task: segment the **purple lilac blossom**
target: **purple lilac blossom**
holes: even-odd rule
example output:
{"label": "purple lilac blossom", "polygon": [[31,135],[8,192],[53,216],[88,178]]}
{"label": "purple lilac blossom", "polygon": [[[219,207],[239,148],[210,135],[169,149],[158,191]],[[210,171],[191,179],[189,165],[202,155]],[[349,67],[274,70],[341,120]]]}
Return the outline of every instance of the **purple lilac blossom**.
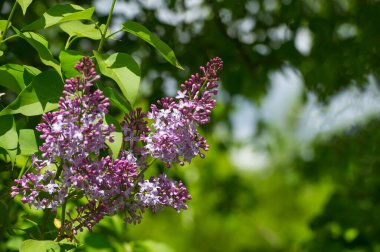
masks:
{"label": "purple lilac blossom", "polygon": [[186,188],[181,181],[177,182],[167,178],[165,173],[157,177],[152,177],[148,180],[139,183],[140,191],[134,196],[147,208],[151,208],[153,212],[155,212],[160,209],[164,206],[169,206],[173,208],[178,212],[183,209],[187,209],[186,201],[192,198],[188,193]]}
{"label": "purple lilac blossom", "polygon": [[180,85],[181,89],[175,99],[171,98],[164,98],[151,105],[151,110],[148,114],[148,118],[152,120],[152,129],[148,136],[143,139],[146,143],[145,147],[148,153],[154,158],[158,158],[165,163],[169,167],[174,163],[178,163],[182,165],[186,162],[190,163],[193,157],[198,155],[203,158],[204,156],[201,150],[207,151],[208,149],[205,138],[200,135],[197,130],[198,125],[205,124],[210,121],[210,114],[216,103],[212,96],[217,94],[218,81],[217,72],[221,70],[223,63],[220,58],[214,58],[209,61],[205,67],[200,68],[202,74],[196,74],[191,76],[189,80]]}
{"label": "purple lilac blossom", "polygon": [[120,124],[122,129],[124,145],[124,149],[125,149],[134,154],[134,156],[138,158],[136,163],[142,168],[146,168],[146,161],[147,153],[146,149],[142,144],[141,140],[145,139],[151,129],[148,126],[148,122],[146,119],[147,114],[142,112],[142,108],[137,108],[136,110],[132,110],[124,116],[124,120]]}

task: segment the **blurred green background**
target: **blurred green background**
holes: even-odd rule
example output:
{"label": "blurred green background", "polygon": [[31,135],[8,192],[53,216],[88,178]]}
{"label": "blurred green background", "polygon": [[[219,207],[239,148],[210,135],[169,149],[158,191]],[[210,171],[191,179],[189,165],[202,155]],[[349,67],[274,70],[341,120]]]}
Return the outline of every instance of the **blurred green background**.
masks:
{"label": "blurred green background", "polygon": [[[146,108],[162,96],[173,96],[178,85],[185,80],[211,57],[219,56],[225,61],[221,77],[221,90],[211,124],[201,128],[210,146],[205,159],[196,158],[190,165],[170,168],[169,174],[184,181],[193,197],[188,210],[178,214],[170,208],[156,214],[146,213],[140,225],[124,225],[119,217],[108,218],[96,227],[92,233],[84,232],[78,239],[86,245],[77,251],[237,251],[241,252],[260,251],[380,251],[380,175],[379,134],[380,96],[378,79],[380,72],[380,1],[374,0],[154,0],[117,0],[111,29],[116,30],[125,20],[135,20],[143,24],[172,47],[185,70],[180,71],[168,64],[148,45],[128,34],[117,34],[114,40],[105,45],[104,51],[123,51],[131,54],[141,66],[143,79],[137,105]],[[23,238],[8,231],[9,227],[20,224],[23,206],[15,204],[9,196],[9,177],[17,177],[18,170],[0,169],[1,212],[0,229],[0,250],[16,250]],[[44,68],[33,49],[22,40],[13,40],[7,45],[9,53],[0,58],[0,65],[7,63],[19,63]],[[33,2],[26,16],[18,8],[13,24],[18,28],[36,19],[51,6],[68,1],[39,0]],[[43,32],[56,56],[63,48],[67,36],[54,26]],[[69,1],[86,7],[95,6],[98,19],[105,23],[111,0],[78,1]],[[83,39],[74,42],[71,48],[89,53],[98,46],[94,41]],[[0,4],[2,19],[6,18],[14,1],[2,0]],[[30,127],[40,121],[39,117],[26,119],[19,117],[19,127]],[[14,99],[16,95],[9,92],[0,102],[4,106]]]}

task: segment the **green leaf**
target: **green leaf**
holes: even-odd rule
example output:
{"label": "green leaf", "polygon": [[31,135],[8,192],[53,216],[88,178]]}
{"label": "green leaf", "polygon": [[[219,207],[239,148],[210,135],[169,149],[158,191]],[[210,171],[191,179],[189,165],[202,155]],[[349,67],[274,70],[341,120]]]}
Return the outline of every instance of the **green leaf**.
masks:
{"label": "green leaf", "polygon": [[5,64],[7,65],[0,66],[0,85],[9,89],[14,92],[18,94],[21,90],[25,88],[24,80],[23,75],[25,70],[23,66],[15,64]]}
{"label": "green leaf", "polygon": [[61,64],[62,71],[65,77],[68,78],[76,77],[79,73],[78,72],[74,67],[83,56],[85,56],[82,52],[71,50],[63,50],[62,52],[61,50],[59,57]]}
{"label": "green leaf", "polygon": [[0,148],[1,148],[5,149],[9,156],[10,156],[12,164],[14,163],[16,158],[17,152],[18,140],[18,136],[14,119],[12,115],[6,115],[4,116],[0,116]]}
{"label": "green leaf", "polygon": [[25,85],[29,85],[31,83],[35,76],[36,76],[42,72],[38,69],[34,67],[30,66],[24,65],[24,71],[23,75],[24,83]]}
{"label": "green leaf", "polygon": [[25,240],[22,244],[19,251],[22,252],[49,251],[68,251],[77,248],[77,245],[73,243],[53,242],[55,241],[47,240]]}
{"label": "green leaf", "polygon": [[123,30],[137,36],[150,44],[170,63],[174,66],[182,70],[183,70],[183,68],[178,61],[173,50],[165,43],[162,41],[151,32],[145,27],[142,25],[138,23],[131,21],[127,21],[127,22],[123,24]]}
{"label": "green leaf", "polygon": [[32,2],[34,0],[17,0],[17,1],[21,7],[24,15],[26,14],[26,11],[29,6]]}
{"label": "green leaf", "polygon": [[63,83],[60,77],[57,72],[53,71],[45,71],[35,77],[32,82],[23,90],[21,92],[15,100],[0,112],[0,115],[15,114],[20,113],[24,115],[29,116],[39,115],[47,112],[57,108],[58,102],[63,90]]}
{"label": "green leaf", "polygon": [[[71,37],[85,37],[94,40],[100,40],[102,36],[100,30],[94,25],[96,24],[85,24],[79,21],[70,21],[72,22],[67,22],[60,25],[59,27]],[[103,23],[100,27],[102,33],[105,29],[105,25]],[[110,33],[108,29],[107,34],[108,36]]]}
{"label": "green leaf", "polygon": [[5,87],[14,92],[18,94],[21,90],[25,88],[25,84],[30,84],[31,80],[35,76],[41,72],[37,69],[33,67],[29,66],[25,66],[14,64],[5,64],[7,65],[0,66],[0,86],[1,86]]}
{"label": "green leaf", "polygon": [[95,51],[94,50],[94,54],[98,63],[101,73],[111,78],[117,83],[126,99],[133,105],[136,99],[139,87],[141,75],[140,70],[138,65],[130,55],[123,53],[116,53],[111,55],[103,54],[102,55]]}
{"label": "green leaf", "polygon": [[48,41],[42,36],[36,33],[32,32],[26,32],[22,33],[16,29],[15,30],[17,34],[27,42],[37,51],[40,58],[43,64],[53,67],[57,72],[61,74],[61,72],[60,67],[58,62],[53,56],[51,52],[48,47]]}
{"label": "green leaf", "polygon": [[104,95],[110,100],[111,104],[119,108],[123,113],[127,113],[131,110],[132,110],[131,106],[124,96],[117,90],[112,89],[114,88],[104,86],[102,83],[103,82],[97,82],[97,84],[98,88],[102,90]]}
{"label": "green leaf", "polygon": [[62,23],[70,21],[79,20],[91,20],[94,11],[94,7],[86,9],[80,6],[72,4],[63,4],[61,5],[56,5],[52,7],[44,13],[42,17],[28,25],[24,26],[22,30],[27,31],[46,28]]}
{"label": "green leaf", "polygon": [[[0,20],[0,34],[1,34],[5,31],[7,22],[7,20]],[[12,26],[11,25],[11,22],[9,22],[8,27]]]}
{"label": "green leaf", "polygon": [[23,155],[28,156],[37,152],[38,152],[39,148],[38,150],[37,138],[34,130],[32,129],[21,129],[19,132],[19,142],[20,154]]}
{"label": "green leaf", "polygon": [[108,115],[105,116],[105,121],[107,125],[112,124],[114,125],[116,129],[115,132],[112,132],[111,135],[112,136],[114,141],[113,142],[107,141],[106,142],[107,146],[111,149],[112,153],[112,158],[115,159],[117,158],[120,152],[122,146],[123,140],[123,136],[122,134],[120,125],[118,121],[112,117]]}
{"label": "green leaf", "polygon": [[129,103],[125,99],[122,95],[117,92],[110,87],[106,87],[104,88],[100,87],[106,97],[108,97],[112,104],[119,108],[122,112],[127,113],[131,110],[131,107]]}

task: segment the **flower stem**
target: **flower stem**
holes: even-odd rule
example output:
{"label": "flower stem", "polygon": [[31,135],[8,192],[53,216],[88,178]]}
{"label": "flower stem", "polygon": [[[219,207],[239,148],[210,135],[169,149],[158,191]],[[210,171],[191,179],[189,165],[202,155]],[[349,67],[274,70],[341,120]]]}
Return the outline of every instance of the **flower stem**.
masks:
{"label": "flower stem", "polygon": [[[65,227],[64,226],[66,211],[66,204],[67,202],[66,199],[62,206],[61,217],[61,227]],[[64,230],[64,229],[65,228],[61,229]]]}
{"label": "flower stem", "polygon": [[57,168],[57,172],[54,178],[54,179],[58,179],[60,176],[62,172],[62,168],[63,170],[62,165],[61,163]]}
{"label": "flower stem", "polygon": [[48,221],[49,218],[51,214],[51,209],[46,209],[44,210],[43,223],[41,228],[40,239],[41,241],[42,239],[43,241],[44,235]]}
{"label": "flower stem", "polygon": [[114,8],[116,1],[117,0],[113,0],[110,11],[109,12],[108,18],[106,24],[104,32],[103,32],[101,40],[99,44],[98,51],[99,52],[101,52],[102,49],[106,39],[107,39],[106,35],[110,24]]}
{"label": "flower stem", "polygon": [[18,3],[16,0],[12,8],[8,18],[6,24],[4,31],[1,35],[0,33],[0,46],[3,42],[3,38],[5,37],[9,27],[10,21],[11,20],[13,16],[15,11],[18,4]]}

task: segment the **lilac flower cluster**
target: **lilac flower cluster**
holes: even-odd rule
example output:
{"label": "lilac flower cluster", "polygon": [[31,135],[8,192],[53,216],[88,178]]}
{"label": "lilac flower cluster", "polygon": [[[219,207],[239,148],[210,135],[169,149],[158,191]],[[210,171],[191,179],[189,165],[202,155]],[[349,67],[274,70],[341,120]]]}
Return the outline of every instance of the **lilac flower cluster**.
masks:
{"label": "lilac flower cluster", "polygon": [[154,212],[163,207],[164,206],[172,206],[175,210],[179,211],[183,209],[187,209],[186,201],[192,198],[188,193],[186,188],[181,181],[177,183],[172,180],[167,178],[165,173],[157,177],[153,177],[149,180],[144,181],[139,183],[140,190],[135,197],[146,207],[150,207]]}
{"label": "lilac flower cluster", "polygon": [[190,163],[193,157],[198,155],[203,158],[204,156],[201,150],[207,151],[208,149],[205,138],[198,133],[197,128],[198,124],[205,124],[209,122],[211,112],[216,103],[212,96],[217,94],[218,81],[217,72],[221,70],[223,63],[220,58],[214,58],[207,63],[206,67],[200,67],[202,75],[198,74],[192,75],[190,79],[182,84],[175,99],[171,98],[164,98],[151,105],[151,110],[148,114],[148,118],[152,120],[152,129],[148,135],[142,139],[146,143],[145,147],[148,153],[154,158],[158,158],[165,163],[169,167],[174,163],[178,163],[182,165],[186,162]]}
{"label": "lilac flower cluster", "polygon": [[[40,148],[41,158],[33,156],[32,169],[20,179],[16,179],[11,194],[14,197],[21,194],[21,202],[40,209],[49,208],[55,210],[61,206],[65,210],[66,203],[72,199],[85,198],[86,203],[76,207],[74,215],[71,211],[63,214],[68,216],[60,229],[61,235],[75,233],[86,228],[90,230],[104,217],[123,212],[127,223],[139,223],[143,212],[148,208],[155,212],[165,206],[171,207],[178,211],[187,208],[186,201],[192,199],[183,183],[171,180],[164,174],[144,180],[144,173],[149,166],[146,160],[158,158],[170,167],[174,163],[190,162],[196,155],[204,156],[200,150],[208,151],[206,140],[197,131],[197,126],[209,122],[211,110],[215,107],[215,101],[211,96],[217,94],[217,72],[222,68],[222,61],[218,58],[212,59],[205,68],[201,67],[202,75],[196,74],[183,84],[176,98],[163,98],[151,107],[151,111],[146,114],[139,108],[126,115],[121,125],[124,140],[123,149],[115,160],[110,157],[107,142],[113,142],[112,134],[116,127],[104,124],[104,118],[108,111],[109,101],[100,90],[94,88],[93,83],[100,78],[95,72],[92,60],[88,57],[83,57],[75,67],[81,76],[67,80],[63,92],[64,96],[60,98],[57,111],[47,113],[42,116],[43,122],[36,127],[44,142]],[[148,120],[153,120],[149,125]]]}

